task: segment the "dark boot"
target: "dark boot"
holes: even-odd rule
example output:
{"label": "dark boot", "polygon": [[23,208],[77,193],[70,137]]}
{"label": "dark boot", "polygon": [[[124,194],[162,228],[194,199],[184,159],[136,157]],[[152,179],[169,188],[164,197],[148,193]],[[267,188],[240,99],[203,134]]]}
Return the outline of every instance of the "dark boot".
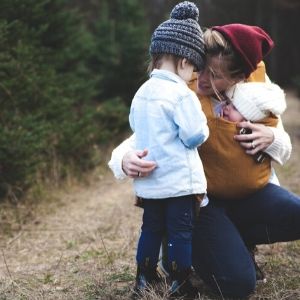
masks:
{"label": "dark boot", "polygon": [[266,277],[263,271],[258,265],[255,259],[255,255],[257,252],[258,251],[256,246],[250,246],[252,247],[248,247],[248,249],[254,264],[256,273],[256,280],[259,282],[266,283],[267,281]]}
{"label": "dark boot", "polygon": [[195,272],[193,268],[190,268],[182,270],[178,270],[176,265],[174,262],[172,265],[172,271],[170,272],[170,276],[171,282],[170,291],[169,295],[172,297],[182,297],[182,296],[194,298],[198,294],[198,290],[197,289],[193,283],[193,279]]}
{"label": "dark boot", "polygon": [[137,270],[135,287],[134,288],[134,295],[137,297],[141,296],[149,287],[153,286],[158,283],[159,283],[160,279],[160,277],[157,271],[157,267],[150,267],[146,264],[144,265],[138,265]]}

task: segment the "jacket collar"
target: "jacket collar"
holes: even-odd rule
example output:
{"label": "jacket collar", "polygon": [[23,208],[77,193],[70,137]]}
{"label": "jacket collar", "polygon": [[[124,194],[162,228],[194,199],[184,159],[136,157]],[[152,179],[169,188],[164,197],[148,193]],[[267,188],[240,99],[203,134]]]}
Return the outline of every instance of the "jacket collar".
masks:
{"label": "jacket collar", "polygon": [[151,78],[153,77],[171,81],[178,83],[182,83],[186,85],[186,82],[180,77],[176,74],[170,71],[159,69],[155,69],[151,72],[150,76]]}

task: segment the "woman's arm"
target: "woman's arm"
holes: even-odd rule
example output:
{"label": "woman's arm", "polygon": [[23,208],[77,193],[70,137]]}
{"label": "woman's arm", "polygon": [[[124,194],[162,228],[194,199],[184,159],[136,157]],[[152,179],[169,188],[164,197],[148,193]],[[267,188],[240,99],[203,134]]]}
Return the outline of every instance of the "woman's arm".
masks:
{"label": "woman's arm", "polygon": [[144,177],[148,175],[156,167],[156,163],[153,161],[148,161],[141,159],[148,154],[148,149],[140,150],[135,150],[135,136],[134,134],[125,140],[118,146],[112,151],[111,160],[107,163],[117,179],[123,179],[127,176],[133,178],[140,177]]}
{"label": "woman's arm", "polygon": [[114,176],[118,179],[124,179],[126,176],[122,168],[122,163],[123,157],[126,153],[134,150],[135,144],[135,135],[131,135],[130,137],[125,140],[118,146],[112,151],[111,159],[108,163],[108,165],[114,174]]}
{"label": "woman's arm", "polygon": [[274,137],[274,141],[263,151],[268,154],[276,161],[280,164],[282,165],[286,163],[289,159],[291,155],[292,150],[292,146],[290,137],[289,135],[284,129],[281,119],[279,119],[279,122],[277,127],[276,128],[272,127],[270,127],[270,129],[273,133]]}
{"label": "woman's arm", "polygon": [[[238,127],[243,127],[248,128],[252,130],[252,134],[240,135],[236,135],[235,139],[240,142],[241,146],[245,148],[247,154],[253,155],[260,151],[266,152],[268,154],[277,162],[282,165],[290,158],[292,147],[290,138],[287,132],[285,131],[280,116],[279,121],[276,128],[267,126],[260,124],[255,124],[248,122],[242,122],[238,124]],[[255,148],[252,148],[254,144]]]}

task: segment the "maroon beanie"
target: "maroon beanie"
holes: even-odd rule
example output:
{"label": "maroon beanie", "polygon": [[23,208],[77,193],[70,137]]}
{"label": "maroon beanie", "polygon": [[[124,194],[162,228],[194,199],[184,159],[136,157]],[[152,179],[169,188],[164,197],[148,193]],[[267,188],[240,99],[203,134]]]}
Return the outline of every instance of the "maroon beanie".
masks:
{"label": "maroon beanie", "polygon": [[243,69],[245,76],[247,77],[257,68],[257,64],[269,53],[274,46],[274,43],[270,36],[262,29],[260,27],[241,24],[230,24],[222,26],[215,26],[211,28],[221,33],[232,45],[235,50],[240,56],[244,64]]}

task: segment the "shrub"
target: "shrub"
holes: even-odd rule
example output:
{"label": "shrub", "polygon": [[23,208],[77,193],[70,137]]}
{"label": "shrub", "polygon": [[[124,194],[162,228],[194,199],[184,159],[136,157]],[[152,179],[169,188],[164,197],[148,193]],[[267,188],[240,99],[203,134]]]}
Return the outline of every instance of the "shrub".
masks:
{"label": "shrub", "polygon": [[[59,162],[58,179],[66,175],[67,166],[75,166],[78,171],[85,170],[94,166],[93,158],[95,146],[100,143],[104,144],[127,127],[128,104],[141,78],[140,66],[145,52],[145,27],[140,3],[136,0],[117,1],[102,1],[96,18],[88,22],[80,12],[69,8],[73,4],[66,0],[2,0],[0,4],[0,99],[1,103],[0,132],[0,197],[20,197],[25,190],[34,184],[37,174],[44,179],[52,172],[53,166]],[[91,1],[90,14],[95,12]]]}

